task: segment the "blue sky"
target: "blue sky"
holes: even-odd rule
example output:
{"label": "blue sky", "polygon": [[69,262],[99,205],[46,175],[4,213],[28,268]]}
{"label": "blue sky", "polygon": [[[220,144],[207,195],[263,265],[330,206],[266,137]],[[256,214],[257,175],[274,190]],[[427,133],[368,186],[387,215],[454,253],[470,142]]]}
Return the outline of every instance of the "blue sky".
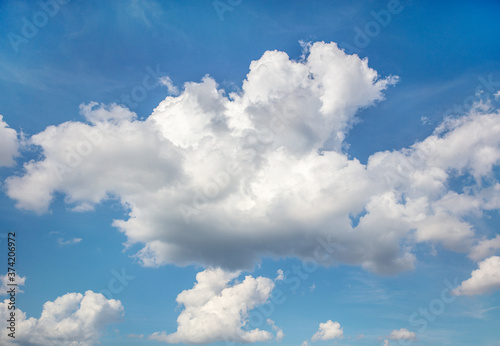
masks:
{"label": "blue sky", "polygon": [[[500,235],[500,113],[500,30],[498,1],[459,2],[443,1],[302,1],[278,2],[240,0],[200,1],[47,1],[39,3],[24,1],[0,2],[0,91],[0,125],[1,233],[16,231],[18,273],[26,279],[16,305],[27,317],[19,317],[15,342],[2,331],[2,343],[25,344],[129,345],[251,342],[274,345],[499,345]],[[228,174],[231,164],[240,168],[240,173]],[[38,318],[38,327],[29,324],[27,318]],[[317,246],[326,259],[319,260]],[[6,255],[6,239],[0,238]]]}

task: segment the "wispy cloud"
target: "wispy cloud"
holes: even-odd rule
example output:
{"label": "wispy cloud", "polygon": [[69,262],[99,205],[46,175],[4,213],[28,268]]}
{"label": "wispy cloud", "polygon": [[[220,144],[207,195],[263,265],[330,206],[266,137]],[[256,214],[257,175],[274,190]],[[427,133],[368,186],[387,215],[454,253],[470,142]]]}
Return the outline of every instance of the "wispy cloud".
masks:
{"label": "wispy cloud", "polygon": [[82,241],[82,238],[75,238],[68,240],[64,240],[63,238],[59,238],[58,240],[58,244],[62,246],[64,246],[78,243]]}

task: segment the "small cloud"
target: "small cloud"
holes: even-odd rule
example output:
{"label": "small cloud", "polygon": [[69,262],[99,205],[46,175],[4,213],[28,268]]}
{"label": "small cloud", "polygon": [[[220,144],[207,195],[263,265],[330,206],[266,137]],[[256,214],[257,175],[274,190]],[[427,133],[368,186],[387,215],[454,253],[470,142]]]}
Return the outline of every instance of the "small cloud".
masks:
{"label": "small cloud", "polygon": [[58,244],[62,246],[74,244],[78,243],[82,241],[82,238],[74,238],[70,240],[65,240],[61,238],[58,239]]}
{"label": "small cloud", "polygon": [[314,283],[311,287],[309,287],[311,294],[315,289],[316,287]]}
{"label": "small cloud", "polygon": [[311,341],[315,342],[316,341],[322,340],[324,341],[339,338],[339,339],[343,338],[343,330],[341,327],[339,322],[333,322],[329,319],[327,322],[319,324],[319,328],[317,332],[312,336]]}
{"label": "small cloud", "polygon": [[23,291],[19,289],[19,286],[24,286],[25,284],[26,277],[22,277],[16,274],[15,279],[15,281],[11,281],[9,276],[8,275],[8,274],[3,275],[5,276],[0,276],[0,295],[7,295],[7,291],[9,291],[12,286],[7,285],[9,284],[16,283],[17,285],[16,292],[19,293],[23,293]]}
{"label": "small cloud", "polygon": [[416,338],[416,333],[408,330],[404,328],[402,328],[398,330],[393,330],[389,336],[388,335],[388,339],[393,340],[409,340],[414,341],[418,338]]}
{"label": "small cloud", "polygon": [[275,281],[280,281],[284,279],[284,275],[283,270],[279,269],[277,272],[278,276],[276,277]]}

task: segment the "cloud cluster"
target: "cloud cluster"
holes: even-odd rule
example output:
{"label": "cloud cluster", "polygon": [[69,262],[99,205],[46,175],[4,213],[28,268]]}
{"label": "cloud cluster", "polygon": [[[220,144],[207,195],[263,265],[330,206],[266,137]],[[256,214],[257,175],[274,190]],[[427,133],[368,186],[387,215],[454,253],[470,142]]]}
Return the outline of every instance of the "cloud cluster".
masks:
{"label": "cloud cluster", "polygon": [[[88,291],[83,295],[79,293],[69,293],[59,297],[53,302],[49,301],[44,304],[42,313],[40,318],[27,318],[25,313],[17,308],[15,317],[16,321],[16,344],[29,345],[71,345],[88,346],[96,344],[107,325],[118,321],[123,313],[123,307],[120,301],[112,299],[107,300],[102,294]],[[7,336],[8,318],[11,312],[8,308],[9,299],[0,303],[0,315],[4,317],[0,321],[0,327],[3,331],[0,336],[0,341],[4,344],[10,344],[13,339]]]}
{"label": "cloud cluster", "polygon": [[[248,274],[242,282],[231,282],[239,276],[239,272],[228,272],[218,268],[199,272],[196,276],[197,281],[192,289],[186,290],[180,293],[177,298],[177,302],[183,305],[184,309],[180,314],[177,320],[178,324],[177,331],[173,333],[157,332],[150,336],[150,339],[170,343],[202,344],[220,341],[240,342],[244,343],[269,341],[273,338],[273,334],[267,331],[258,329],[248,330],[242,329],[248,322],[248,313],[257,306],[266,302],[269,298],[274,287],[274,282],[270,279],[262,277],[254,278]],[[267,322],[276,333],[276,337],[279,341],[283,336],[283,331],[276,326],[271,319]]]}
{"label": "cloud cluster", "polygon": [[[285,52],[269,51],[252,63],[240,92],[227,95],[208,75],[200,83],[188,82],[180,94],[166,97],[146,120],[138,120],[135,114],[120,106],[85,105],[80,109],[87,122],[69,122],[49,127],[29,140],[43,150],[44,159],[25,163],[23,175],[9,177],[6,182],[7,192],[20,208],[41,213],[47,212],[56,193],[62,193],[75,211],[86,211],[105,199],[117,197],[129,212],[128,219],[113,221],[114,225],[127,236],[128,244],[144,244],[136,256],[145,266],[202,264],[232,270],[249,269],[263,256],[313,257],[319,243],[329,252],[322,265],[346,263],[384,274],[412,269],[415,263],[414,244],[420,242],[438,244],[455,251],[466,252],[480,241],[467,217],[500,208],[500,185],[495,179],[493,171],[500,161],[500,118],[496,110],[474,108],[468,115],[447,120],[430,136],[408,148],[374,153],[365,165],[344,153],[346,132],[357,122],[356,112],[383,99],[383,90],[397,81],[395,77],[382,78],[357,56],[346,54],[333,43],[316,42],[308,47],[302,60],[292,61]],[[450,180],[471,176],[467,188],[452,188]]]}
{"label": "cloud cluster", "polygon": [[333,322],[329,319],[327,322],[319,324],[319,328],[317,332],[312,336],[311,341],[313,342],[323,340],[323,341],[343,338],[343,330],[341,327],[339,322]]}
{"label": "cloud cluster", "polygon": [[500,256],[492,256],[478,263],[479,268],[473,271],[470,278],[461,283],[460,286],[453,290],[453,293],[457,295],[464,295],[468,296],[488,293],[494,290],[500,290]]}
{"label": "cloud cluster", "polygon": [[3,116],[0,114],[0,167],[5,166],[11,166],[15,164],[14,158],[18,155],[18,147],[17,132],[13,129],[8,127],[8,124],[3,120]]}

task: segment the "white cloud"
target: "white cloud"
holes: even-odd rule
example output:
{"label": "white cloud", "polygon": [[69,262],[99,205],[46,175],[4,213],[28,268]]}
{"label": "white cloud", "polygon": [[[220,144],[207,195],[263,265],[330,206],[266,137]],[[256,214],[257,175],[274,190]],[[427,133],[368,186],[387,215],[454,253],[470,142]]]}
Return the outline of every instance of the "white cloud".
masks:
{"label": "white cloud", "polygon": [[[321,250],[324,266],[341,262],[386,274],[412,269],[416,259],[412,252],[415,242],[440,243],[452,250],[465,252],[477,241],[473,225],[465,221],[469,215],[500,208],[499,184],[481,185],[481,179],[492,179],[492,169],[500,161],[500,119],[498,112],[482,113],[474,109],[468,116],[447,121],[425,140],[399,150],[374,153],[365,165],[343,153],[347,131],[356,123],[356,112],[383,99],[383,91],[396,80],[392,77],[381,79],[368,63],[355,55],[347,55],[334,44],[316,43],[309,45],[302,61],[292,61],[285,52],[269,51],[252,63],[241,92],[228,95],[208,75],[199,83],[186,83],[180,96],[167,96],[145,121],[138,120],[135,114],[117,105],[99,106],[93,103],[80,108],[87,122],[70,122],[50,127],[31,137],[31,143],[42,147],[44,159],[25,163],[24,175],[7,178],[7,194],[16,201],[17,208],[46,213],[56,192],[64,194],[66,202],[77,211],[89,210],[104,200],[117,197],[129,212],[128,218],[112,223],[127,236],[127,245],[143,244],[136,256],[144,266],[156,266],[172,263],[179,265],[198,264],[235,270],[252,268],[261,256],[312,257]],[[471,174],[477,181],[464,192],[449,191],[449,178]],[[356,226],[350,219],[363,214]],[[332,150],[319,153],[326,145]]]}
{"label": "white cloud", "polygon": [[69,240],[65,240],[62,238],[58,238],[58,244],[62,246],[74,244],[78,243],[82,241],[82,238],[74,238]]}
{"label": "white cloud", "polygon": [[277,326],[276,326],[274,321],[270,319],[267,319],[268,326],[269,324],[273,330],[276,334],[276,339],[277,341],[281,341],[285,335],[282,329]]}
{"label": "white cloud", "polygon": [[341,328],[340,323],[336,322],[331,322],[333,321],[329,320],[327,322],[319,324],[319,328],[317,332],[312,336],[311,341],[313,342],[323,340],[331,340],[339,338],[339,339],[343,338],[343,328]]}
{"label": "white cloud", "polygon": [[5,166],[13,166],[15,163],[14,159],[18,154],[18,147],[17,132],[13,129],[8,127],[8,124],[3,120],[3,116],[0,114],[0,167]]}
{"label": "white cloud", "polygon": [[500,235],[497,235],[495,238],[487,240],[487,239],[479,241],[475,246],[470,249],[469,258],[475,261],[479,261],[483,259],[493,255],[496,251],[500,249]]}
{"label": "white cloud", "polygon": [[470,278],[462,282],[459,287],[453,290],[453,293],[457,295],[467,295],[467,296],[483,294],[500,289],[500,256],[492,256],[478,263],[479,268],[473,271]]}
{"label": "white cloud", "polygon": [[276,278],[275,277],[275,281],[280,281],[284,280],[284,273],[282,269],[278,269],[277,274],[278,274]]}
{"label": "white cloud", "polygon": [[173,95],[177,95],[179,94],[179,90],[173,83],[170,77],[166,76],[159,78],[159,82],[163,85],[166,86],[169,94]]}
{"label": "white cloud", "polygon": [[83,115],[88,122],[95,124],[104,122],[107,123],[119,124],[123,122],[129,122],[135,120],[137,117],[135,113],[128,110],[116,104],[111,105],[106,107],[95,107],[99,105],[95,102],[90,102],[89,104],[80,106],[80,110],[82,117]]}
{"label": "white cloud", "polygon": [[[9,284],[13,284],[14,283],[18,285],[15,288],[17,293],[21,293],[23,292],[19,287],[19,286],[23,286],[25,285],[26,277],[19,276],[16,272],[16,276],[10,276],[7,274],[0,276],[0,295],[6,295],[7,293],[13,286],[9,286]],[[11,281],[10,278],[14,278],[14,281]]]}
{"label": "white cloud", "polygon": [[[157,332],[150,336],[150,339],[170,343],[191,343],[196,344],[220,341],[243,342],[243,343],[265,341],[270,341],[274,337],[270,332],[258,329],[246,330],[242,329],[243,325],[248,324],[248,313],[257,306],[266,302],[269,298],[274,287],[273,280],[262,277],[254,278],[248,274],[242,282],[231,282],[239,276],[239,272],[228,272],[218,268],[204,270],[196,275],[197,281],[192,289],[186,290],[180,293],[177,298],[177,302],[183,305],[184,309],[180,314],[177,320],[178,324],[177,331],[173,333]],[[276,332],[276,339],[283,338],[283,332],[271,320],[270,325]]]}
{"label": "white cloud", "polygon": [[386,346],[390,345],[390,343],[388,339],[385,339],[384,342],[384,344],[382,345]]}
{"label": "white cloud", "polygon": [[[79,293],[69,293],[59,297],[53,302],[49,301],[44,304],[42,313],[40,318],[27,318],[25,313],[17,308],[15,317],[16,321],[16,344],[29,345],[71,345],[88,346],[96,344],[106,326],[119,320],[123,312],[123,307],[120,301],[112,299],[108,300],[101,294],[88,291],[83,295]],[[11,338],[7,336],[8,326],[7,318],[1,318],[0,327],[3,331],[0,335],[0,341],[10,345]],[[0,316],[11,316],[8,307],[9,299],[0,303]]]}
{"label": "white cloud", "polygon": [[95,208],[95,206],[89,203],[82,203],[72,208],[70,208],[71,211],[78,212],[84,212],[93,211]]}
{"label": "white cloud", "polygon": [[408,340],[413,341],[417,340],[415,331],[414,333],[404,328],[402,328],[398,330],[393,330],[388,337],[388,339],[393,340]]}

